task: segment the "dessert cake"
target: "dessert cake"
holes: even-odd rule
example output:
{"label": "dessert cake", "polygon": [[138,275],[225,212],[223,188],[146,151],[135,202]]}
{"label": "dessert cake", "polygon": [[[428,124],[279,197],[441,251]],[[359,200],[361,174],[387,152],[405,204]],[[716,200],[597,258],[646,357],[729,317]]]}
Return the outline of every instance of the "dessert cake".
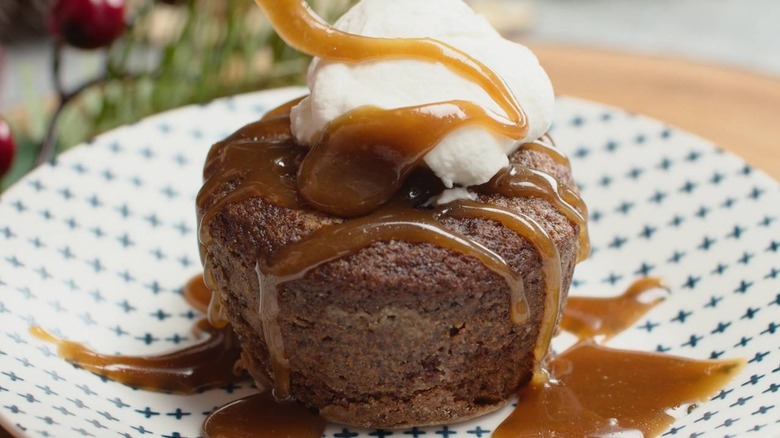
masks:
{"label": "dessert cake", "polygon": [[[389,428],[460,421],[495,410],[532,379],[547,353],[577,261],[587,255],[586,213],[566,159],[544,133],[550,125],[536,114],[552,102],[552,91],[537,61],[523,48],[500,38],[459,1],[443,0],[433,2],[364,0],[337,23],[336,28],[362,27],[355,33],[372,34],[377,14],[369,14],[371,8],[385,7],[387,20],[439,4],[446,19],[454,14],[465,23],[462,33],[484,33],[476,42],[520,47],[518,57],[532,60],[515,87],[453,44],[470,45],[453,36],[452,45],[418,35],[399,23],[382,24],[400,46],[387,48],[385,54],[367,55],[354,46],[364,37],[328,28],[325,32],[345,39],[331,43],[345,52],[332,58],[375,59],[366,66],[353,60],[346,68],[386,68],[402,52],[418,60],[408,69],[429,69],[432,60],[446,80],[485,83],[470,101],[469,91],[443,89],[450,97],[393,106],[356,102],[351,96],[321,103],[335,89],[349,95],[351,87],[333,74],[342,68],[327,58],[315,60],[310,71],[311,95],[273,110],[262,120],[246,126],[212,148],[204,169],[205,183],[197,199],[205,282],[214,293],[208,315],[214,325],[232,325],[242,344],[241,366],[263,387],[272,388],[278,400],[292,398],[318,411],[327,420],[352,425]],[[308,45],[321,24],[297,1],[259,2],[283,38],[317,56],[326,53]],[[343,114],[328,122],[322,122],[323,107],[347,106]],[[452,151],[464,146],[478,151],[453,162]],[[376,74],[367,71],[352,72],[357,81],[371,81]],[[526,96],[527,106],[518,105],[514,94]],[[486,57],[494,64],[499,54]]]}

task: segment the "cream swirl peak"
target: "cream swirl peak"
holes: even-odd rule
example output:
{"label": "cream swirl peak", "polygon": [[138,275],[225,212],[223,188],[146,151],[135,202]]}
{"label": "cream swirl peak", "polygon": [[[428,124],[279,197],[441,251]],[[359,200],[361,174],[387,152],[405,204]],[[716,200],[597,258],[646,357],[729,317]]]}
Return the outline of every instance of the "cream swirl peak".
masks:
{"label": "cream swirl peak", "polygon": [[[477,124],[463,126],[446,135],[425,157],[424,161],[449,188],[454,185],[469,186],[485,183],[508,164],[507,156],[523,143],[536,140],[550,128],[554,97],[550,80],[531,51],[521,45],[502,38],[483,17],[476,15],[462,0],[362,0],[335,23],[334,28],[351,34],[382,38],[431,38],[447,44],[467,54],[492,70],[504,81],[521,106],[527,118],[528,132],[524,138],[511,138]],[[441,63],[409,57],[350,62],[328,60],[317,58],[311,64],[308,77],[311,94],[292,110],[292,129],[299,142],[312,145],[329,123],[359,107],[370,106],[386,109],[395,109],[456,100],[470,101],[503,117],[510,117],[483,87]]]}

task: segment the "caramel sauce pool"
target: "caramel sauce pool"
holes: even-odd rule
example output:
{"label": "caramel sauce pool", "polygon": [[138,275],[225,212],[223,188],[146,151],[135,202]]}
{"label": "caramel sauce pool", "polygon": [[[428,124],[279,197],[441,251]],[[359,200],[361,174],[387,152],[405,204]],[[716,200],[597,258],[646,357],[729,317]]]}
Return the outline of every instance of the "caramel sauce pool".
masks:
{"label": "caramel sauce pool", "polygon": [[620,333],[632,325],[651,309],[665,300],[669,293],[661,279],[647,277],[634,282],[621,296],[602,298],[580,297],[570,297],[565,307],[561,324],[561,329],[575,334],[582,339],[592,339],[600,341],[604,341]]}
{"label": "caramel sauce pool", "polygon": [[219,408],[206,419],[203,425],[203,438],[320,438],[325,430],[326,422],[314,412],[308,410],[293,401],[279,402],[268,391],[237,400]]}
{"label": "caramel sauce pool", "polygon": [[582,340],[547,363],[550,379],[543,382],[535,381],[520,390],[517,407],[493,434],[493,438],[542,437],[600,437],[619,432],[640,432],[647,437],[661,435],[676,419],[667,412],[676,408],[684,408],[706,401],[735,377],[745,366],[744,360],[696,360],[664,354],[612,349],[596,344],[596,340],[605,340],[625,330],[655,306],[661,303],[668,294],[662,281],[656,278],[643,278],[636,281],[622,295],[605,298],[569,297],[560,327],[578,336]]}
{"label": "caramel sauce pool", "polygon": [[182,291],[185,301],[191,306],[202,313],[206,313],[212,300],[212,292],[207,285],[202,275],[195,275],[185,286]]}
{"label": "caramel sauce pool", "polygon": [[[192,329],[198,337],[208,336],[205,340],[193,346],[156,356],[129,356],[100,354],[79,343],[58,338],[40,327],[30,327],[30,333],[37,338],[56,345],[59,356],[66,361],[95,374],[132,387],[155,391],[188,394],[246,380],[246,375],[235,370],[241,353],[236,336],[230,326],[219,329],[212,327],[206,319],[200,319]],[[326,424],[318,415],[294,402],[280,403],[268,392],[263,392],[230,403],[215,410],[205,421],[203,427],[203,438],[320,438]],[[183,289],[183,298],[194,308],[202,312],[207,312],[211,298],[211,292],[205,283],[202,275],[197,275],[190,280]]]}
{"label": "caramel sauce pool", "polygon": [[670,409],[705,402],[739,373],[745,364],[740,360],[704,361],[675,357],[670,355],[611,349],[584,341],[551,360],[549,370],[553,379],[543,384],[531,384],[520,390],[518,406],[493,434],[493,438],[542,437],[598,437],[617,432],[638,431],[647,436],[658,436],[674,423],[675,419],[666,412]]}
{"label": "caramel sauce pool", "polygon": [[168,353],[154,356],[133,356],[101,354],[79,343],[58,338],[40,327],[31,327],[30,332],[33,336],[56,345],[58,354],[63,359],[88,371],[109,379],[132,387],[157,391],[190,394],[203,390],[222,386],[244,380],[245,376],[234,371],[235,363],[239,360],[241,352],[237,339],[231,328],[215,329],[204,319],[200,319],[193,328],[193,333],[198,337],[207,338],[198,344]]}

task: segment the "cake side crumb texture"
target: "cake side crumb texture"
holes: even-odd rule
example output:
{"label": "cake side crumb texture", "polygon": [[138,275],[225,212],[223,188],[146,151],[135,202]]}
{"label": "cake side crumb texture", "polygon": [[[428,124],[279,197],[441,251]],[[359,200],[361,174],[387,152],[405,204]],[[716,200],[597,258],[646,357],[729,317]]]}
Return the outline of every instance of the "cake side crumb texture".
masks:
{"label": "cake side crumb texture", "polygon": [[[390,428],[448,423],[475,417],[502,407],[531,377],[534,365],[533,353],[544,311],[545,290],[540,257],[530,243],[492,219],[444,219],[445,227],[465,235],[500,254],[523,278],[532,318],[521,326],[510,321],[510,291],[504,280],[474,258],[427,243],[377,242],[353,255],[327,263],[308,272],[303,278],[284,284],[279,291],[280,314],[279,321],[290,366],[292,395],[299,401],[318,410],[329,421],[363,427]],[[257,260],[323,227],[343,220],[314,211],[281,208],[256,197],[223,207],[210,225],[209,263],[223,296],[229,319],[242,341],[242,364],[259,384],[269,387],[272,375],[259,317],[260,287],[255,268]],[[578,229],[545,200],[534,198],[507,198],[496,194],[479,196],[479,201],[512,209],[536,220],[554,239],[562,258],[563,294],[568,290],[576,258]],[[548,173],[570,188],[576,190],[570,171],[540,152],[521,150],[510,156],[512,162]],[[241,185],[238,180],[216,192],[207,206]]]}

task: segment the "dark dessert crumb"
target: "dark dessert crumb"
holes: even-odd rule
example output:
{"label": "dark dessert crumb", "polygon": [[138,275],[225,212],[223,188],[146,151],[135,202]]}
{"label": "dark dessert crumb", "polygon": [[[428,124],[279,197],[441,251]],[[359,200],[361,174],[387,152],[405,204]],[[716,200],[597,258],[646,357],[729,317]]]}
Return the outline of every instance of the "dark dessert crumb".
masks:
{"label": "dark dessert crumb", "polygon": [[[280,325],[290,363],[292,396],[307,406],[318,409],[326,420],[357,426],[395,428],[461,421],[498,409],[531,379],[534,363],[533,350],[538,337],[544,308],[544,284],[540,256],[526,240],[493,220],[446,218],[442,223],[499,253],[523,278],[532,317],[520,326],[511,322],[509,288],[501,277],[472,258],[431,244],[396,241],[377,242],[350,256],[321,265],[297,280],[284,284],[279,291]],[[257,197],[223,207],[210,225],[209,260],[231,323],[241,339],[243,350],[241,363],[258,383],[269,386],[272,375],[259,317],[260,284],[255,269],[258,257],[266,257],[274,251],[340,219],[311,210],[280,208]],[[545,200],[534,198],[511,198],[495,195],[480,195],[480,201],[509,208],[535,219],[551,235],[561,253],[564,297],[569,286],[576,257],[578,229]],[[510,157],[514,163],[545,171],[576,191],[569,169],[541,153],[521,150]],[[210,204],[236,188],[240,180],[216,192]]]}

